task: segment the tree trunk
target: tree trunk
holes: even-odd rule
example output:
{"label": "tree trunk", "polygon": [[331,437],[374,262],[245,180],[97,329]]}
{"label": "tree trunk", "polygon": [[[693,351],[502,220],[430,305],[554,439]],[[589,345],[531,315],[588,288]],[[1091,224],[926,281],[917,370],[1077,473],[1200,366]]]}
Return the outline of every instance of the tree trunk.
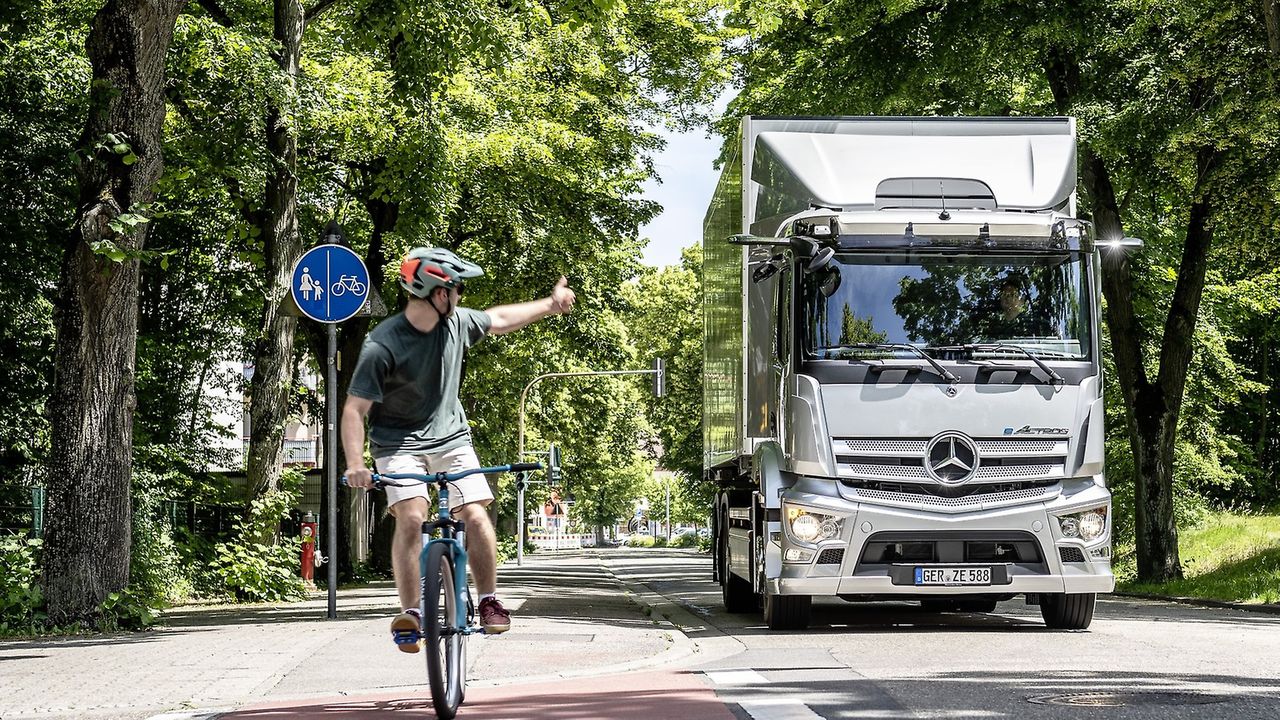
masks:
{"label": "tree trunk", "polygon": [[[278,488],[284,458],[283,435],[288,409],[288,398],[294,375],[293,350],[297,319],[281,311],[290,292],[292,268],[302,250],[297,217],[297,139],[293,126],[292,107],[271,106],[266,117],[267,144],[273,163],[273,171],[268,178],[265,194],[266,218],[264,233],[267,283],[259,336],[256,341],[250,408],[250,444],[246,470],[251,498]],[[299,0],[274,0],[275,38],[281,45],[277,63],[286,80],[288,103],[294,102],[304,24],[303,8]]]}
{"label": "tree trunk", "polygon": [[[140,251],[145,246],[146,224],[121,234],[110,223],[124,213],[145,214],[163,167],[161,130],[164,116],[164,62],[182,3],[171,0],[109,0],[95,16],[85,48],[93,69],[88,120],[79,142],[79,205],[65,250],[59,285],[56,317],[57,341],[54,386],[49,400],[51,452],[43,576],[50,623],[99,622],[104,598],[128,585],[131,542],[131,464]],[[118,262],[94,250],[126,253]],[[107,134],[129,147],[122,153]]]}

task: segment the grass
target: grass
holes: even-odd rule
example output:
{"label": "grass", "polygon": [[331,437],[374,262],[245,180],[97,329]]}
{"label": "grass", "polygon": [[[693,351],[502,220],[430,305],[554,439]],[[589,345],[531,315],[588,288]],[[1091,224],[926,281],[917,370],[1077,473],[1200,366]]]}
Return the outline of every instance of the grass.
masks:
{"label": "grass", "polygon": [[1222,511],[1212,513],[1202,524],[1179,533],[1179,547],[1184,576],[1182,580],[1161,584],[1145,584],[1136,582],[1125,570],[1132,568],[1132,559],[1119,560],[1117,571],[1123,579],[1127,573],[1130,579],[1120,582],[1118,589],[1122,591],[1200,598],[1249,603],[1280,603],[1280,514],[1246,514]]}

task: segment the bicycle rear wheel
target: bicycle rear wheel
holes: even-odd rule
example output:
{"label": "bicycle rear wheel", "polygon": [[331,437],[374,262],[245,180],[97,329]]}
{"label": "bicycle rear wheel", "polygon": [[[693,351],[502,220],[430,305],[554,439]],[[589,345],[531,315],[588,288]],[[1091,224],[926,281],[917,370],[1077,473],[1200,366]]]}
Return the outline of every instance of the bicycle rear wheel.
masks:
{"label": "bicycle rear wheel", "polygon": [[453,719],[465,693],[466,654],[465,649],[466,635],[456,630],[462,625],[459,618],[466,611],[459,606],[455,589],[453,557],[445,543],[436,543],[429,546],[425,573],[422,580],[423,616],[428,677],[433,703],[437,716],[443,720]]}

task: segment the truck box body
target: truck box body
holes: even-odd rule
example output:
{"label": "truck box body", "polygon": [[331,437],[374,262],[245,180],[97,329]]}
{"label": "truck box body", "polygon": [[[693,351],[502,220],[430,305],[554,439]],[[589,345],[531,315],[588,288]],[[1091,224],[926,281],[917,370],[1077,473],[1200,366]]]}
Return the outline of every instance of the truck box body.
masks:
{"label": "truck box body", "polygon": [[716,504],[716,570],[730,606],[762,601],[771,626],[802,625],[812,596],[908,597],[976,603],[1023,593],[1053,618],[1091,616],[1093,593],[1111,590],[1109,504],[1102,473],[1103,430],[1098,322],[1097,247],[1075,212],[1075,127],[1070,118],[746,118],[724,168],[704,224],[704,443],[706,476],[723,487]]}

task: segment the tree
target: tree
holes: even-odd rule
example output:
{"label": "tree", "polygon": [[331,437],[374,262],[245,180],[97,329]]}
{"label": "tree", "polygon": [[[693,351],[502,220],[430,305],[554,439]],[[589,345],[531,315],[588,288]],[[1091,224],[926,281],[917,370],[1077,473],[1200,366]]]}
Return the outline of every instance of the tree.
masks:
{"label": "tree", "polygon": [[686,482],[701,480],[703,459],[702,440],[702,320],[701,247],[694,246],[683,250],[681,264],[657,270],[646,270],[636,283],[627,286],[629,340],[640,350],[637,360],[644,366],[651,364],[654,358],[664,357],[666,374],[666,397],[646,399],[646,413],[656,428],[662,447],[661,466],[679,473]]}
{"label": "tree", "polygon": [[106,595],[126,587],[129,571],[131,509],[130,495],[135,353],[139,263],[144,253],[148,208],[163,167],[161,130],[164,117],[165,57],[182,3],[177,0],[109,0],[94,16],[86,48],[93,70],[89,93],[89,115],[77,145],[79,200],[65,244],[56,315],[57,347],[54,383],[50,401],[51,450],[48,521],[44,558],[44,577],[50,620],[56,623],[98,620]]}

